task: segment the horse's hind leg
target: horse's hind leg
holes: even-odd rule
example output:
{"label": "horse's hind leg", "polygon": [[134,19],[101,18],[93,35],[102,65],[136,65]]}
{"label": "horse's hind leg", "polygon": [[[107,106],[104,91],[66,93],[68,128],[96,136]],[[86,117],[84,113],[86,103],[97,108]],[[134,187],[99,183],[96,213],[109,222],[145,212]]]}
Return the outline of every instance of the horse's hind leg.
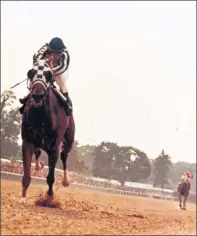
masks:
{"label": "horse's hind leg", "polygon": [[69,149],[66,148],[66,144],[64,142],[63,149],[60,155],[61,155],[61,158],[63,165],[64,177],[63,175],[62,185],[65,187],[69,186],[70,183],[69,182],[67,170],[67,160],[68,154],[67,150]]}
{"label": "horse's hind leg", "polygon": [[183,205],[183,210],[186,210],[186,202],[188,197],[186,196],[184,196]]}
{"label": "horse's hind leg", "polygon": [[63,149],[60,155],[61,155],[61,159],[62,161],[64,174],[62,182],[62,185],[65,187],[69,186],[70,182],[68,177],[67,166],[67,161],[68,155],[72,148],[73,141],[67,141],[65,140],[63,145]]}
{"label": "horse's hind leg", "polygon": [[73,116],[71,116],[69,124],[66,132],[64,136],[64,139],[62,151],[60,155],[61,155],[61,158],[63,166],[64,176],[62,181],[62,185],[66,187],[67,186],[70,184],[69,182],[67,170],[67,160],[69,152],[71,151],[74,140],[75,130],[75,126],[73,118]]}
{"label": "horse's hind leg", "polygon": [[179,206],[181,210],[182,207],[182,198],[180,193],[178,197],[179,199]]}
{"label": "horse's hind leg", "polygon": [[52,199],[53,201],[53,185],[55,181],[55,168],[58,158],[59,154],[58,152],[59,150],[58,149],[50,152],[48,152],[48,162],[49,170],[47,178],[47,183],[49,187],[48,192],[47,190],[47,194],[51,201]]}
{"label": "horse's hind leg", "polygon": [[36,161],[35,166],[35,170],[38,171],[42,169],[43,169],[44,165],[44,163],[40,161],[39,163],[39,158],[41,154],[41,152],[40,148],[37,148],[35,151],[35,155]]}
{"label": "horse's hind leg", "polygon": [[26,196],[27,190],[30,184],[31,180],[31,164],[33,152],[33,149],[31,145],[23,142],[22,147],[23,166],[23,168],[24,174],[22,180],[22,195],[21,202],[25,202],[26,198]]}

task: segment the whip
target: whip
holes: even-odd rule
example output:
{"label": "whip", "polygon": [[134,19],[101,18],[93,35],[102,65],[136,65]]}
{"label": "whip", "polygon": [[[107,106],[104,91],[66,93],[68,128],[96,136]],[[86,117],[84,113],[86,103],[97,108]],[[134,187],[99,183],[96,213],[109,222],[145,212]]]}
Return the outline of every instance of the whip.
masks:
{"label": "whip", "polygon": [[14,85],[15,86],[10,87],[10,89],[12,89],[17,86],[21,84],[22,83],[27,80],[28,82],[28,78],[27,78],[23,80]]}

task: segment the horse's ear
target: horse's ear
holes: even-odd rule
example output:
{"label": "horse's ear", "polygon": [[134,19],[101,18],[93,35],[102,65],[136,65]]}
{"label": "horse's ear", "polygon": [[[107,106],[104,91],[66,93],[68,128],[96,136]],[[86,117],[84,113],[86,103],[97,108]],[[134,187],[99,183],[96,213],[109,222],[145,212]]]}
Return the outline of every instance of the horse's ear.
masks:
{"label": "horse's ear", "polygon": [[52,80],[52,73],[49,71],[47,71],[43,74],[45,74],[45,79],[46,77],[47,82],[51,82]]}
{"label": "horse's ear", "polygon": [[27,73],[27,77],[31,80],[32,80],[36,73],[37,72],[33,69],[30,69]]}

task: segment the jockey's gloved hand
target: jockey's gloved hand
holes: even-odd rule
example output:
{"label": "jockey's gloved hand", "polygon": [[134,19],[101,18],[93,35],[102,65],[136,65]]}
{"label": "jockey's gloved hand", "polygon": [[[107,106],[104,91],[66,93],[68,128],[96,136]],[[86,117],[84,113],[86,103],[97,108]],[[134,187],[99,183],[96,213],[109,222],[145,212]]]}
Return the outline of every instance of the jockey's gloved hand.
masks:
{"label": "jockey's gloved hand", "polygon": [[53,81],[50,81],[51,86],[54,88],[56,88],[55,83],[54,85],[55,80],[51,80]]}

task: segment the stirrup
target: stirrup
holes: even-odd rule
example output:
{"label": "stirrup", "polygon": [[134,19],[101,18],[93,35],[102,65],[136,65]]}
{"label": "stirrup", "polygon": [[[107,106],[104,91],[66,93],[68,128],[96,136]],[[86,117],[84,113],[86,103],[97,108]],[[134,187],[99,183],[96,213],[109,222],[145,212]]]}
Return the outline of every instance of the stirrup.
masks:
{"label": "stirrup", "polygon": [[23,104],[22,107],[21,107],[18,109],[21,115],[24,113],[25,104]]}
{"label": "stirrup", "polygon": [[21,104],[25,104],[28,99],[28,96],[27,96],[23,98],[19,98],[19,100]]}

